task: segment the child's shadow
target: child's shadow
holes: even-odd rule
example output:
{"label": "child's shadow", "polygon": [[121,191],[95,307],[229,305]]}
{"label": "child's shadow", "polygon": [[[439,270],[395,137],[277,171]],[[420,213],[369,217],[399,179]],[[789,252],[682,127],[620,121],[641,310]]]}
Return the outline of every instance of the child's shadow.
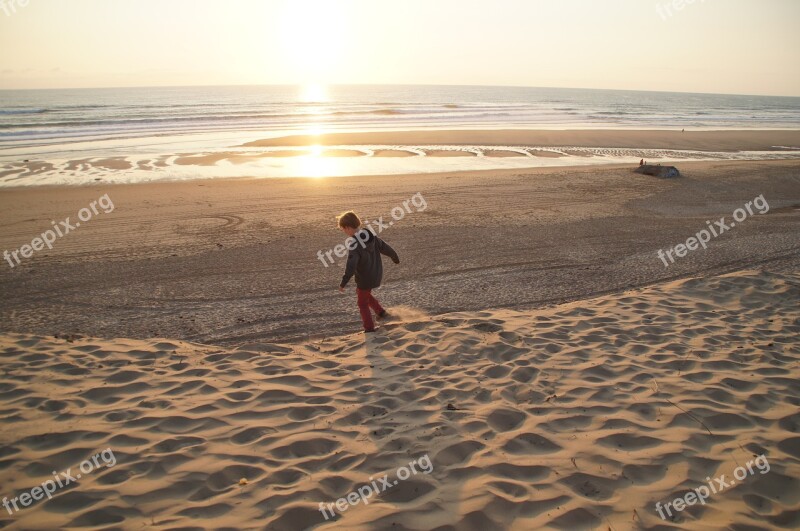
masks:
{"label": "child's shadow", "polygon": [[[445,501],[458,502],[458,488],[446,495],[443,490],[447,478],[445,469],[437,470],[437,465],[449,465],[447,457],[439,464],[443,448],[457,445],[461,440],[448,421],[447,415],[459,415],[459,411],[448,411],[434,376],[438,361],[425,357],[425,348],[410,348],[413,344],[405,344],[402,349],[385,329],[366,338],[365,351],[373,379],[372,385],[362,387],[365,405],[369,413],[364,422],[375,445],[375,454],[367,464],[370,472],[379,477],[386,473],[393,486],[380,493],[378,497],[384,502],[394,505],[390,513],[372,523],[390,526],[408,504],[416,506],[421,502],[444,511]],[[407,479],[399,480],[397,470],[405,466],[411,473]],[[411,469],[410,462],[414,462],[416,473]]]}

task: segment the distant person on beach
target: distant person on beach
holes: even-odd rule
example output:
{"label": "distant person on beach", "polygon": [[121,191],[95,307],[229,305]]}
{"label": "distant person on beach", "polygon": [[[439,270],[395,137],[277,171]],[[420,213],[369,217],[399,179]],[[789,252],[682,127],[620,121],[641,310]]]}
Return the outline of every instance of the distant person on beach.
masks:
{"label": "distant person on beach", "polygon": [[344,292],[345,287],[351,278],[355,275],[357,298],[357,303],[361,316],[365,333],[374,332],[375,328],[370,310],[375,312],[378,319],[384,319],[389,315],[371,293],[372,289],[378,288],[381,284],[383,271],[381,256],[383,254],[391,258],[395,264],[399,264],[400,260],[395,250],[371,231],[363,228],[360,218],[352,211],[348,211],[337,217],[338,226],[349,237],[346,243],[348,253],[345,272],[339,287],[339,292]]}
{"label": "distant person on beach", "polygon": [[640,163],[639,165],[642,166],[644,165],[644,160],[642,159],[641,158]]}

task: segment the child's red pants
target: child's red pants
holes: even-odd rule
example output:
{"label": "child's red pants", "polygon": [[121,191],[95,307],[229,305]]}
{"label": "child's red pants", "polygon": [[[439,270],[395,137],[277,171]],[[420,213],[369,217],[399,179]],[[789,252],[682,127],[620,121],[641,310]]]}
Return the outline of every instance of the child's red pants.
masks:
{"label": "child's red pants", "polygon": [[376,314],[381,314],[384,310],[378,301],[371,295],[371,289],[363,289],[357,288],[357,302],[363,323],[365,331],[369,332],[374,330],[374,323],[370,311],[371,308]]}

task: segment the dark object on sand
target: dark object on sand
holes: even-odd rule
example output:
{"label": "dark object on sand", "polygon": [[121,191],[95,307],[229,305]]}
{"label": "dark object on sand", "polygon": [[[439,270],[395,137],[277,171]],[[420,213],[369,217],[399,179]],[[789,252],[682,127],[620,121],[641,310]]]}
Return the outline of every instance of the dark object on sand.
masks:
{"label": "dark object on sand", "polygon": [[637,168],[635,171],[637,173],[659,177],[666,178],[673,178],[680,177],[680,172],[676,167],[672,166],[650,165],[645,164]]}

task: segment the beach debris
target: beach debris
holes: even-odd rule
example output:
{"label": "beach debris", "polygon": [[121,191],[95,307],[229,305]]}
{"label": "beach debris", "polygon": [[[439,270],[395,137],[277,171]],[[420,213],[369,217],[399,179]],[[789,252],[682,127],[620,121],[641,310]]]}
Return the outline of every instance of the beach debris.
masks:
{"label": "beach debris", "polygon": [[686,410],[674,403],[668,399],[665,399],[668,403],[679,409],[685,413],[691,418],[703,426],[707,430],[710,435],[714,435],[705,423],[701,420],[696,417]]}
{"label": "beach debris", "polygon": [[248,484],[248,480],[245,478],[241,478],[239,481],[239,485],[242,486],[244,486]]}
{"label": "beach debris", "polygon": [[635,169],[636,173],[664,178],[676,178],[681,176],[679,170],[673,166],[664,166],[658,165],[644,164]]}

